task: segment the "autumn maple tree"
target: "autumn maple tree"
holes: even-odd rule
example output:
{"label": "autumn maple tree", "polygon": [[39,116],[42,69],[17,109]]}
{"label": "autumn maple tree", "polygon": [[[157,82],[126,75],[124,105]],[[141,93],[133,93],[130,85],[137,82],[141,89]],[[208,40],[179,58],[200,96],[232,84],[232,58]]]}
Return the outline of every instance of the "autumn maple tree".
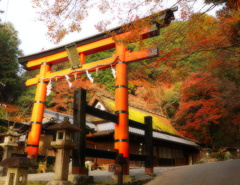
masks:
{"label": "autumn maple tree", "polygon": [[[45,22],[48,29],[48,34],[54,42],[59,42],[67,35],[73,32],[80,32],[86,24],[86,21],[94,26],[98,30],[101,32],[108,30],[110,27],[114,27],[135,21],[147,16],[155,13],[167,8],[171,8],[175,6],[179,6],[179,14],[182,20],[187,20],[193,12],[193,7],[196,1],[179,0],[175,2],[171,2],[171,4],[166,7],[168,2],[163,0],[142,0],[144,1],[130,0],[119,1],[113,0],[96,0],[92,1],[84,0],[55,0],[51,1],[47,0],[33,0],[33,7],[38,9],[40,15],[38,20]],[[212,9],[221,2],[214,2],[207,11]],[[95,18],[91,17],[91,15],[95,15]]]}
{"label": "autumn maple tree", "polygon": [[225,111],[220,94],[221,94],[221,82],[218,78],[211,74],[203,73],[198,72],[193,74],[184,82],[181,90],[182,94],[182,97],[180,101],[180,105],[179,110],[176,115],[176,119],[179,125],[181,125],[183,129],[191,133],[191,137],[200,140],[198,141],[206,142],[210,141],[212,146],[214,147],[214,141],[215,125],[219,125],[220,121],[219,121],[224,115]]}

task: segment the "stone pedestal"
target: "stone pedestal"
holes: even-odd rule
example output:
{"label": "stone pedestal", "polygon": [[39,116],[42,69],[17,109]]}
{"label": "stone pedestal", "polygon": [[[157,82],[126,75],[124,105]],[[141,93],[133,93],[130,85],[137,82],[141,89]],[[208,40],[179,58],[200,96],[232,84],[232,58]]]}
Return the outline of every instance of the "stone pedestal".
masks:
{"label": "stone pedestal", "polygon": [[48,128],[48,129],[55,130],[57,131],[56,136],[56,141],[52,141],[51,144],[57,151],[56,155],[55,166],[54,180],[47,183],[49,184],[46,185],[72,185],[73,183],[69,181],[68,180],[69,166],[71,150],[75,147],[76,147],[76,144],[72,142],[72,132],[79,132],[80,130],[79,128],[74,125],[70,124],[70,123],[67,117],[66,117],[62,123],[54,125]]}
{"label": "stone pedestal", "polygon": [[58,148],[57,150],[55,163],[55,167],[54,180],[61,180],[66,181],[68,180],[69,166],[70,158],[70,154],[71,150],[69,149],[67,150],[63,148]]}
{"label": "stone pedestal", "polygon": [[[11,156],[14,151],[14,149],[17,145],[18,144],[13,144],[1,143],[0,146],[2,146],[3,150],[3,156],[2,160],[4,160],[11,157]],[[6,167],[2,167],[1,165],[0,170],[0,176],[6,176],[7,174],[7,169]]]}
{"label": "stone pedestal", "polygon": [[25,185],[27,184],[27,180],[28,170],[27,168],[8,168],[8,172],[7,174],[6,181],[5,185]]}
{"label": "stone pedestal", "polygon": [[5,159],[1,162],[0,163],[1,166],[8,167],[6,181],[5,185],[27,185],[28,169],[29,167],[33,167],[35,168],[38,166],[36,162],[30,159],[23,157],[13,157]]}
{"label": "stone pedestal", "polygon": [[4,151],[3,153],[3,157],[2,160],[4,160],[8,158],[12,157],[12,153],[14,152],[14,149],[19,145],[15,144],[8,144],[2,143],[1,142],[0,147],[1,145]]}

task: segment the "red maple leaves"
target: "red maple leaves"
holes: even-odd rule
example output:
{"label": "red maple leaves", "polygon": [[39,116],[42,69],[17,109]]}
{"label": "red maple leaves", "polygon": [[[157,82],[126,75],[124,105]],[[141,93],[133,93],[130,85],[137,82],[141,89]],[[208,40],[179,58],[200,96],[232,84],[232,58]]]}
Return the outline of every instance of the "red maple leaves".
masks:
{"label": "red maple leaves", "polygon": [[194,137],[199,139],[199,134],[205,134],[206,137],[213,137],[213,136],[210,130],[210,127],[215,124],[219,124],[219,120],[224,116],[225,110],[223,105],[223,101],[221,98],[221,81],[216,77],[212,74],[197,72],[199,73],[194,73],[185,81],[181,90],[182,94],[182,97],[180,101],[180,105],[179,110],[176,115],[177,122],[182,125],[185,130],[191,131]]}

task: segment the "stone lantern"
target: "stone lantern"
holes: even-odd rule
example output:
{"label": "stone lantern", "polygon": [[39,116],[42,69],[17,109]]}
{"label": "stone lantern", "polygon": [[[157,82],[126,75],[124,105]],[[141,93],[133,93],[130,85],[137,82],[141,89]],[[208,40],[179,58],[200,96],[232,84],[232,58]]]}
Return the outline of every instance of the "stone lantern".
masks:
{"label": "stone lantern", "polygon": [[68,117],[64,117],[64,121],[59,124],[55,124],[47,129],[56,130],[56,141],[52,141],[51,144],[57,151],[56,154],[55,167],[54,180],[49,182],[48,185],[55,184],[53,185],[60,184],[73,184],[72,182],[68,181],[69,165],[71,150],[72,149],[77,146],[76,145],[76,144],[72,142],[72,133],[75,132],[79,132],[82,130],[69,122],[69,118]]}
{"label": "stone lantern", "polygon": [[23,157],[10,157],[0,162],[0,166],[4,166],[4,167],[8,168],[8,171],[6,180],[5,185],[26,185],[27,183],[28,172],[28,168],[37,168],[38,166],[38,164],[34,161],[31,159],[30,159]]}
{"label": "stone lantern", "polygon": [[[0,136],[4,136],[4,142],[2,143],[0,143],[0,146],[3,148],[4,152],[3,150],[3,155],[2,160],[4,160],[11,157],[12,154],[14,150],[18,145],[17,142],[17,138],[21,136],[21,134],[18,134],[18,133],[14,131],[14,127],[12,126],[10,126],[7,131],[0,134]],[[0,176],[5,176],[7,172],[6,168],[0,168]]]}

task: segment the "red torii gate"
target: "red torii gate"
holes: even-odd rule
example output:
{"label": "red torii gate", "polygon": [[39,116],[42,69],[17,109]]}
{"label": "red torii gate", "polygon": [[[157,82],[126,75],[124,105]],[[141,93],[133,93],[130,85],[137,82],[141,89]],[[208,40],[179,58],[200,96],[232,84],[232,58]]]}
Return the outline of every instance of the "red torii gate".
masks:
{"label": "red torii gate", "polygon": [[[128,116],[128,91],[127,68],[128,63],[134,62],[145,59],[158,56],[157,47],[142,50],[134,52],[129,52],[124,44],[123,40],[131,35],[136,33],[144,39],[159,35],[159,29],[168,25],[169,25],[174,18],[173,12],[177,10],[177,8],[170,9],[167,9],[148,17],[142,19],[148,21],[148,27],[138,30],[133,26],[134,29],[125,32],[122,26],[113,30],[114,36],[106,33],[99,34],[89,38],[77,41],[67,45],[38,53],[18,58],[19,63],[25,67],[25,69],[30,70],[40,69],[40,73],[36,77],[26,81],[26,86],[38,85],[37,86],[31,120],[32,126],[28,138],[26,149],[27,154],[31,158],[36,158],[38,154],[38,149],[41,131],[44,108],[44,104],[46,99],[46,94],[48,81],[63,78],[67,75],[71,76],[75,74],[83,74],[87,70],[90,72],[95,70],[108,68],[112,66],[116,66],[116,84],[115,97],[116,101],[115,106],[115,111],[118,116],[118,124],[115,125],[115,132],[114,136],[115,142],[115,147],[125,158],[129,159],[129,149]],[[115,48],[116,52],[112,57],[91,63],[85,63],[85,56],[110,49]],[[68,61],[71,62],[71,68],[55,72],[51,72],[51,66],[60,63]],[[128,166],[127,169],[124,173],[129,174]],[[135,24],[129,24],[130,26]]]}

